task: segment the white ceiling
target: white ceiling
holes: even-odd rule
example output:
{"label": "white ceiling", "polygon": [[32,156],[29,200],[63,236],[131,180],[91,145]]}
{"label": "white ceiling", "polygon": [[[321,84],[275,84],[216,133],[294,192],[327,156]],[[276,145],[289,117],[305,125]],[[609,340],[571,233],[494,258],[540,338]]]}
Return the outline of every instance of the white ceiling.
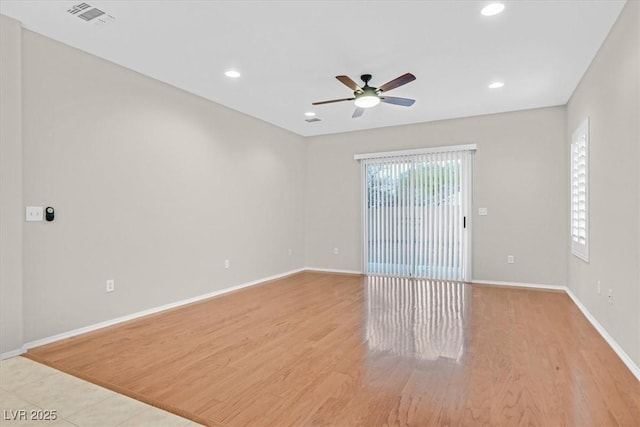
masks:
{"label": "white ceiling", "polygon": [[[617,0],[507,1],[504,13],[489,18],[479,13],[487,1],[107,1],[85,0],[116,19],[102,26],[70,14],[66,10],[82,1],[1,1],[0,12],[22,22],[26,28],[301,135],[308,136],[564,104],[566,103],[626,2]],[[418,100],[411,108],[382,104],[369,110],[360,119],[352,119],[353,103],[349,102],[312,107],[311,102],[352,96],[351,91],[334,78],[345,73],[358,82],[362,73],[373,74],[372,86],[378,86],[408,71],[415,75],[417,80],[391,92],[389,96],[409,97]],[[242,72],[242,78],[233,81],[223,75],[230,67]],[[315,111],[321,122],[305,123],[305,111]],[[492,90],[486,86],[495,79],[505,81],[504,88]]]}

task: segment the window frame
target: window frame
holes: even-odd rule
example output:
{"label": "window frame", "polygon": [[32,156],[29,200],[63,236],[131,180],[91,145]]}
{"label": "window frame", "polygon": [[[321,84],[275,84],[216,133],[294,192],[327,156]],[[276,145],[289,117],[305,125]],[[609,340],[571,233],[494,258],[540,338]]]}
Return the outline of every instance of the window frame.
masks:
{"label": "window frame", "polygon": [[[590,173],[589,168],[590,158],[589,154],[590,150],[590,135],[589,116],[574,130],[571,136],[570,155],[570,172],[569,176],[570,192],[570,207],[569,228],[571,251],[573,255],[589,264],[590,218],[590,206],[589,202],[590,184]],[[575,200],[574,196],[579,197],[575,193],[579,192],[579,175],[584,174],[584,209],[579,208],[581,199]],[[580,214],[583,209],[584,213],[584,243],[580,242],[580,226],[577,226],[578,230],[574,226],[574,219],[580,220]],[[576,151],[581,149],[578,144],[584,144],[584,165],[577,164],[577,156]],[[584,170],[575,170],[583,166]]]}

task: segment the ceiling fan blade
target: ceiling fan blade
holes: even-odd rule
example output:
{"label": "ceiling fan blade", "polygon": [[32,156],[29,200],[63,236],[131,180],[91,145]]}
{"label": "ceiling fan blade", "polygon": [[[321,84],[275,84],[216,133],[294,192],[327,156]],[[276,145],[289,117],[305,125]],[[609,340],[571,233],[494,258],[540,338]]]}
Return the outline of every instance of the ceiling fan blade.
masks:
{"label": "ceiling fan blade", "polygon": [[416,100],[406,98],[392,97],[380,97],[381,102],[389,103],[391,104],[403,106],[410,106],[414,104]]}
{"label": "ceiling fan blade", "polygon": [[320,105],[325,104],[338,102],[349,101],[355,100],[354,96],[350,98],[346,98],[330,100],[317,102],[312,103],[312,105]]}
{"label": "ceiling fan blade", "polygon": [[391,90],[408,83],[416,79],[414,75],[410,73],[407,73],[403,75],[386,83],[378,88],[378,90],[383,92]]}
{"label": "ceiling fan blade", "polygon": [[365,110],[362,108],[357,107],[354,112],[352,116],[352,118],[356,118],[361,117]]}
{"label": "ceiling fan blade", "polygon": [[339,75],[341,76],[336,76],[337,79],[346,86],[353,90],[354,91],[362,91],[362,90],[352,79],[347,76],[343,75]]}

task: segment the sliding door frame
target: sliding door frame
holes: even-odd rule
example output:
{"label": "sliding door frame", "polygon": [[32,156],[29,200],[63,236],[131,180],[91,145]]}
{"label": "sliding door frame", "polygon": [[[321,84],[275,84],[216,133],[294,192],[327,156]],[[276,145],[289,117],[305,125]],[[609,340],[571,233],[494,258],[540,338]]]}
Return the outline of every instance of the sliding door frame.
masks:
{"label": "sliding door frame", "polygon": [[[362,154],[355,154],[354,159],[363,163],[369,160],[382,159],[386,158],[391,159],[395,158],[399,160],[403,157],[424,154],[470,151],[468,170],[463,172],[464,186],[466,193],[461,201],[462,215],[465,219],[465,226],[462,230],[463,236],[461,240],[463,246],[461,251],[464,261],[462,265],[462,282],[472,282],[472,268],[473,262],[472,257],[473,195],[474,155],[477,148],[476,144],[461,145],[418,149]],[[361,269],[367,275],[368,253],[368,241],[369,237],[367,216],[368,179],[366,166],[362,164],[361,169],[361,210],[362,246]]]}

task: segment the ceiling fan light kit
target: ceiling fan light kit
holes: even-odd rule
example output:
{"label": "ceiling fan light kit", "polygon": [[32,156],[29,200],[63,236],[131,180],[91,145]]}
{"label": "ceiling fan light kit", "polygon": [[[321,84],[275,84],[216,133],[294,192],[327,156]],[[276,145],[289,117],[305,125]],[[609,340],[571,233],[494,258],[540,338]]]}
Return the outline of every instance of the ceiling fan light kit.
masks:
{"label": "ceiling fan light kit", "polygon": [[416,101],[412,99],[381,96],[382,93],[391,90],[408,83],[416,79],[412,73],[407,73],[386,83],[378,88],[370,86],[368,84],[372,77],[369,73],[361,75],[361,79],[364,83],[363,87],[358,86],[352,79],[347,76],[342,75],[335,78],[354,91],[354,97],[315,102],[311,105],[319,105],[353,100],[356,108],[351,118],[357,118],[363,115],[364,109],[371,108],[377,105],[381,102],[408,107],[412,105]]}
{"label": "ceiling fan light kit", "polygon": [[357,107],[364,108],[370,108],[375,106],[380,103],[380,98],[375,93],[373,94],[362,93],[364,94],[357,95],[354,103]]}

